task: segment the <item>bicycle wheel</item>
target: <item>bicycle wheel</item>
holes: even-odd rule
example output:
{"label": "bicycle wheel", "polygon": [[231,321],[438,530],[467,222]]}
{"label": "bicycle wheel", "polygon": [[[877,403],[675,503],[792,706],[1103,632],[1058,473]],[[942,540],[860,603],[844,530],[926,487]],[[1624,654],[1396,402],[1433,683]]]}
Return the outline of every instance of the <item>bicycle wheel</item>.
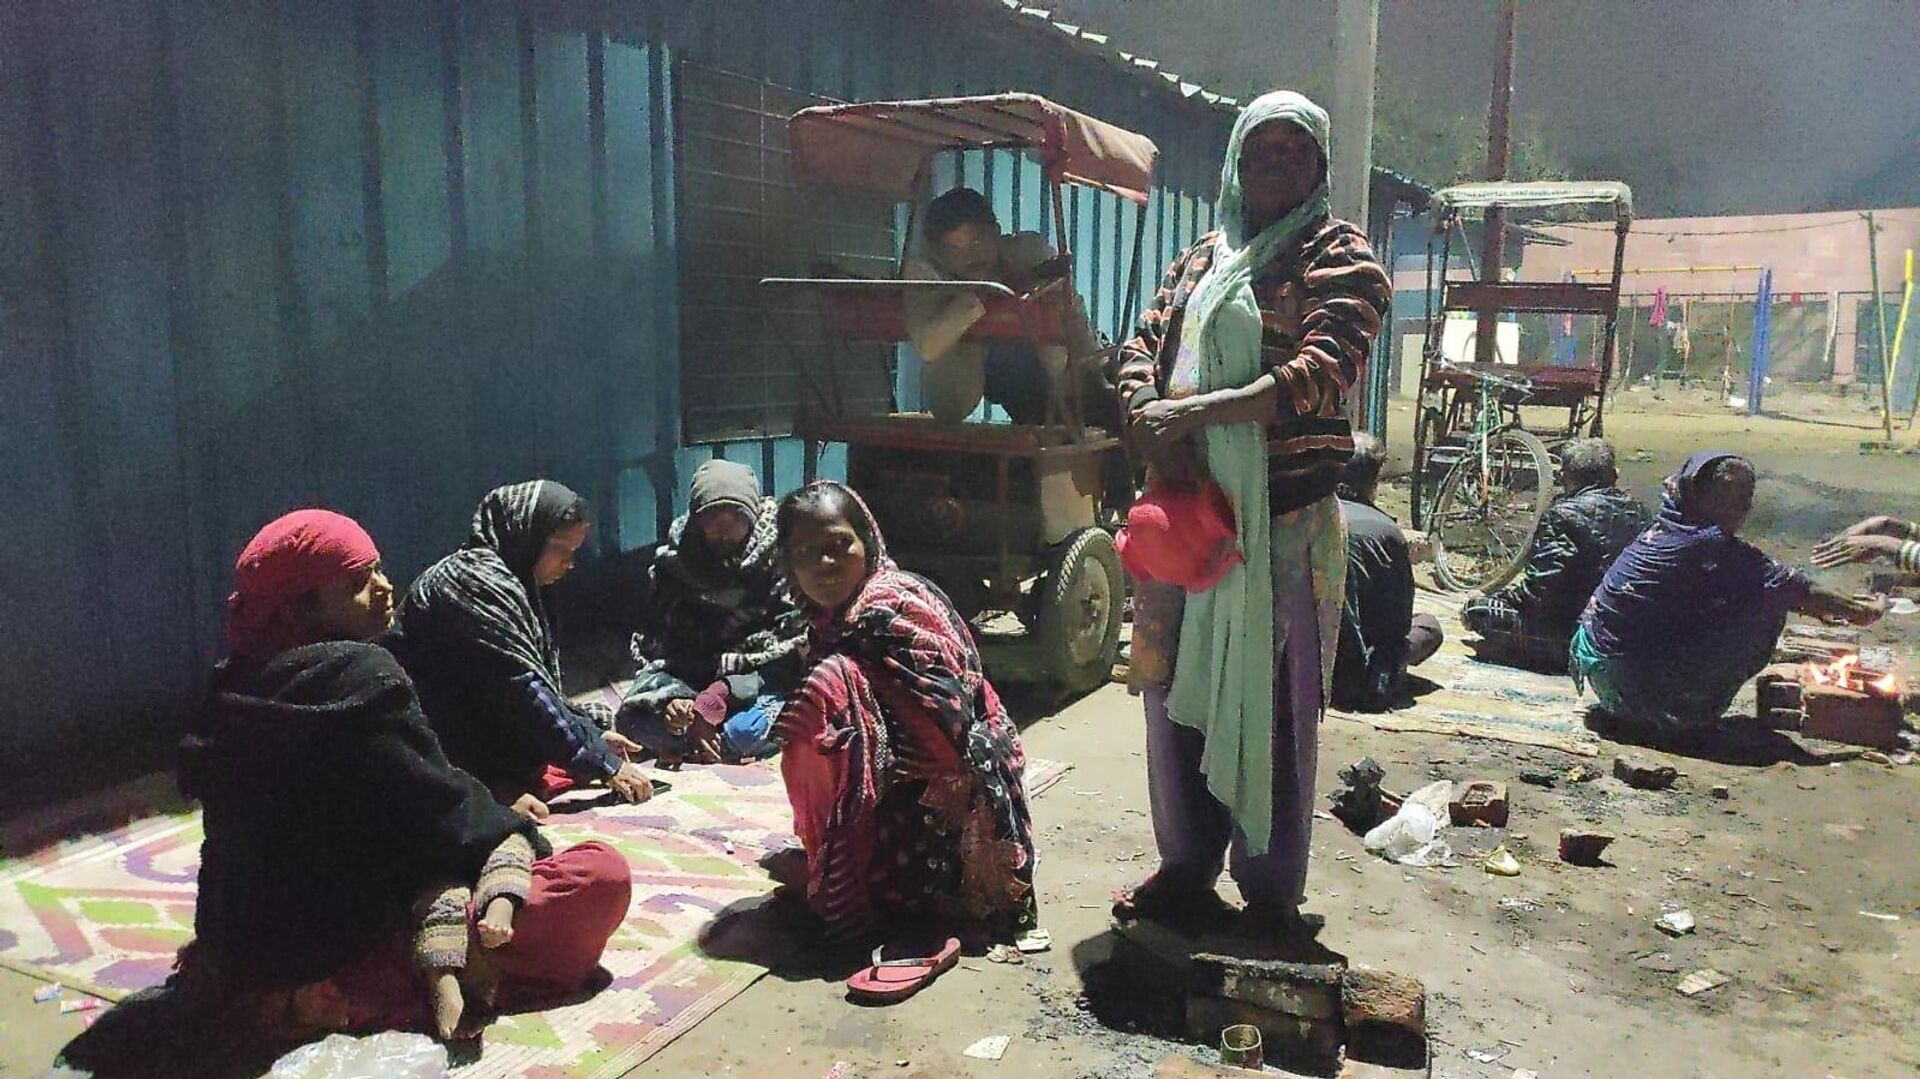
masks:
{"label": "bicycle wheel", "polygon": [[1453,591],[1492,590],[1509,582],[1520,570],[1530,540],[1553,497],[1553,465],[1544,443],[1530,432],[1510,427],[1488,434],[1484,455],[1478,440],[1470,445],[1442,482],[1427,528],[1435,545],[1435,575],[1440,586]]}

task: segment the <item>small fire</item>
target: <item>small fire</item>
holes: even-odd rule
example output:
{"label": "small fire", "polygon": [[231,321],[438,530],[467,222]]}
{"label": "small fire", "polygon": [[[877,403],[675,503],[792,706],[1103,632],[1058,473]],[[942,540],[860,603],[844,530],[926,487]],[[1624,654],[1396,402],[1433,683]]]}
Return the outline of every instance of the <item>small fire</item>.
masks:
{"label": "small fire", "polygon": [[1855,691],[1890,697],[1900,694],[1900,680],[1894,671],[1882,672],[1861,668],[1859,653],[1854,653],[1839,658],[1826,665],[1808,663],[1805,667],[1803,682],[1815,685],[1831,685]]}

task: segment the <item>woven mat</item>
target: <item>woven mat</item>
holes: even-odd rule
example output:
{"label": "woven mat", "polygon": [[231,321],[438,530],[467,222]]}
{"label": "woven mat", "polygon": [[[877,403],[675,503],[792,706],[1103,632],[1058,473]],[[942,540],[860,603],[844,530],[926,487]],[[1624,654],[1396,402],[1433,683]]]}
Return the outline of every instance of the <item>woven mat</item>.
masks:
{"label": "woven mat", "polygon": [[[761,855],[790,845],[791,811],[776,769],[765,761],[758,765],[695,767],[658,775],[670,788],[638,807],[608,801],[605,792],[585,791],[558,798],[546,829],[557,848],[596,838],[619,849],[633,865],[634,903],[602,959],[614,978],[610,987],[587,1001],[553,1010],[503,1017],[487,1028],[483,1058],[457,1072],[466,1076],[613,1077],[632,1069],[743,990],[765,972],[759,964],[709,955],[700,945],[700,934],[721,910],[762,896],[774,886],[757,863]],[[0,865],[0,965],[112,1000],[165,980],[177,948],[191,936],[201,825],[197,811],[145,819],[54,844]],[[1036,795],[1059,780],[1068,765],[1032,759],[1027,772],[1029,792]],[[775,954],[732,944],[729,954]]]}
{"label": "woven mat", "polygon": [[1432,614],[1441,622],[1446,638],[1440,652],[1408,673],[1441,687],[1416,698],[1410,705],[1384,713],[1360,713],[1329,709],[1327,716],[1387,731],[1432,733],[1460,737],[1475,737],[1557,749],[1585,756],[1597,756],[1601,742],[1584,724],[1585,707],[1568,676],[1543,674],[1478,661],[1464,643],[1469,634],[1459,619],[1464,596],[1422,589],[1416,591],[1415,610]]}

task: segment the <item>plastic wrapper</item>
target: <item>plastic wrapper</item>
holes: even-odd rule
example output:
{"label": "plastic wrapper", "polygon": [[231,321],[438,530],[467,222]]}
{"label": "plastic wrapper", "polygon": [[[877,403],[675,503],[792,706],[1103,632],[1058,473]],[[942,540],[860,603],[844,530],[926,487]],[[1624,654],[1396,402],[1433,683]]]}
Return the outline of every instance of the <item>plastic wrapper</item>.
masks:
{"label": "plastic wrapper", "polygon": [[1452,860],[1453,853],[1449,845],[1439,835],[1442,823],[1447,817],[1452,784],[1446,781],[1437,781],[1411,794],[1395,815],[1366,833],[1363,839],[1364,848],[1400,865],[1429,866],[1443,864]]}
{"label": "plastic wrapper", "polygon": [[445,1047],[424,1035],[394,1031],[364,1037],[336,1034],[294,1050],[279,1059],[268,1074],[268,1079],[446,1079],[449,1065]]}

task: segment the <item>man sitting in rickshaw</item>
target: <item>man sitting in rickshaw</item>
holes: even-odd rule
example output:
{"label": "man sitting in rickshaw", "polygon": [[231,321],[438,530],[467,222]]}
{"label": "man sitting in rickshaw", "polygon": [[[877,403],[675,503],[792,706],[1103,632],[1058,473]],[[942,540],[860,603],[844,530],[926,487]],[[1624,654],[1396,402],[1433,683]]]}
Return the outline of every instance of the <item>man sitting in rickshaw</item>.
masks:
{"label": "man sitting in rickshaw", "polygon": [[[923,385],[926,408],[938,419],[950,422],[966,421],[984,399],[1003,408],[1013,424],[1047,423],[1049,400],[1067,384],[1064,377],[1071,365],[1100,351],[1078,296],[1068,287],[1067,345],[1039,345],[1017,340],[970,342],[961,339],[988,311],[976,294],[911,296],[905,313],[910,340],[924,361]],[[932,200],[924,217],[923,259],[909,259],[903,269],[908,280],[995,281],[1021,293],[1068,274],[1068,267],[1038,232],[1004,233],[986,197],[974,189],[959,186]],[[1103,399],[1096,384],[1087,404]]]}

